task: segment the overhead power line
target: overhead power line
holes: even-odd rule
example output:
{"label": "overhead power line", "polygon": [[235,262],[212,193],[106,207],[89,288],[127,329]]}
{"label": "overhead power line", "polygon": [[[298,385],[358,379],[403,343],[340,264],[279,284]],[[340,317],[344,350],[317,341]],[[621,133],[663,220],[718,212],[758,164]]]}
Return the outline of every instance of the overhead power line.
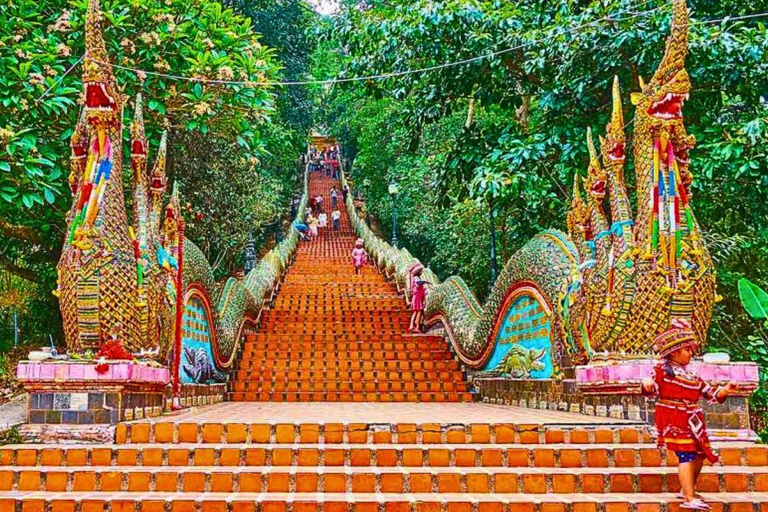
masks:
{"label": "overhead power line", "polygon": [[[345,78],[337,78],[321,80],[287,81],[267,81],[263,82],[249,81],[239,81],[188,77],[140,69],[118,64],[96,61],[103,65],[108,65],[122,70],[175,80],[201,83],[206,84],[250,86],[265,87],[313,85],[330,85],[338,83],[378,80],[423,73],[472,63],[491,58],[547,41],[562,34],[561,30],[553,30],[550,34],[538,39],[473,57],[426,67],[380,74]],[[571,33],[577,32],[601,22],[609,22],[624,21],[648,16],[664,7],[657,7],[644,11],[633,11],[631,15],[626,17],[614,18],[607,16],[567,29]],[[768,12],[739,16],[729,16],[717,19],[705,20],[692,20],[689,24],[710,24],[764,18],[768,17]],[[38,101],[48,94],[83,58],[82,56],[58,81],[41,95]],[[635,6],[636,9],[653,1],[646,0]]]}

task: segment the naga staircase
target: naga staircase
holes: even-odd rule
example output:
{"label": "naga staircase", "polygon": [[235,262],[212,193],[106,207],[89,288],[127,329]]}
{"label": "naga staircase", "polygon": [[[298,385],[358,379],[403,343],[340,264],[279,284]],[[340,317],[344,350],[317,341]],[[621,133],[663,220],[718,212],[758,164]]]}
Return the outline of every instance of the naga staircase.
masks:
{"label": "naga staircase", "polygon": [[[461,369],[445,340],[439,336],[412,335],[407,332],[410,313],[396,289],[371,265],[364,267],[359,275],[355,275],[351,263],[351,253],[356,239],[340,194],[341,230],[333,231],[331,226],[320,228],[317,240],[302,243],[272,306],[263,312],[257,334],[248,335],[237,367],[232,377],[229,398],[234,401],[302,402],[306,401],[465,402],[473,400]],[[325,209],[330,219],[331,205],[330,191],[332,186],[341,187],[338,181],[315,172],[310,178],[309,191],[312,197],[323,196]]]}
{"label": "naga staircase", "polygon": [[[248,337],[228,395],[234,401],[157,418],[118,424],[113,444],[27,444],[0,446],[0,512],[678,512],[680,500],[674,495],[679,491],[674,455],[667,458],[654,446],[644,424],[547,410],[535,410],[480,403],[413,403],[426,401],[465,402],[471,399],[462,373],[442,337],[405,335],[409,314],[393,288],[369,265],[359,277],[352,274],[349,256],[354,238],[342,209],[342,231],[321,233],[319,240],[303,242],[272,307],[263,313],[258,333]],[[730,443],[719,446],[723,467],[705,467],[699,485],[703,495],[717,512],[767,512],[768,499],[768,447],[761,445]],[[328,197],[332,180],[312,174],[310,190]]]}

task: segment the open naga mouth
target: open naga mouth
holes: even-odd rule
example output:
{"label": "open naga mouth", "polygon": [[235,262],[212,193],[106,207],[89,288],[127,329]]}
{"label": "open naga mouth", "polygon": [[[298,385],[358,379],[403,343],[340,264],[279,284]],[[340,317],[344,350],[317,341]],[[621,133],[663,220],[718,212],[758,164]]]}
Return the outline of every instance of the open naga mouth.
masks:
{"label": "open naga mouth", "polygon": [[690,164],[690,161],[688,153],[688,147],[679,147],[675,149],[675,157],[678,163],[684,165]]}
{"label": "open naga mouth", "polygon": [[595,196],[601,199],[605,197],[606,193],[606,180],[595,180],[592,184],[590,188],[590,193]]}
{"label": "open naga mouth", "polygon": [[137,156],[146,156],[146,149],[143,142],[139,140],[134,140],[132,144],[131,154]]}
{"label": "open naga mouth", "polygon": [[682,118],[682,110],[684,103],[689,97],[688,93],[684,94],[667,93],[663,99],[653,102],[648,110],[648,114],[656,118],[665,120]]}
{"label": "open naga mouth", "polygon": [[611,161],[622,162],[625,160],[625,145],[618,143],[612,146],[608,151],[608,155]]}
{"label": "open naga mouth", "polygon": [[86,84],[86,94],[85,103],[87,108],[97,110],[107,111],[112,110],[116,110],[116,102],[107,92],[105,84],[101,83],[95,83],[91,82]]}
{"label": "open naga mouth", "polygon": [[158,193],[162,193],[165,189],[166,185],[165,181],[162,177],[153,176],[151,179],[151,186],[152,190]]}

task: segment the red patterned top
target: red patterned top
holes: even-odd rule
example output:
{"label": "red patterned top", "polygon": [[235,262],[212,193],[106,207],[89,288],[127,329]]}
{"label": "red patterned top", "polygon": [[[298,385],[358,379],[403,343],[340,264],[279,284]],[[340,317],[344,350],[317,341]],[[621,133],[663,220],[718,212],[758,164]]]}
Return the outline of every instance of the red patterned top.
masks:
{"label": "red patterned top", "polygon": [[674,451],[697,452],[703,455],[713,463],[719,459],[712,451],[706,430],[703,411],[697,402],[703,397],[712,403],[724,401],[725,396],[721,396],[720,387],[714,387],[706,383],[687,367],[665,360],[655,367],[653,376],[655,387],[654,393],[643,393],[658,396],[655,412],[656,425],[658,432],[658,441],[660,446],[666,444],[667,448]]}

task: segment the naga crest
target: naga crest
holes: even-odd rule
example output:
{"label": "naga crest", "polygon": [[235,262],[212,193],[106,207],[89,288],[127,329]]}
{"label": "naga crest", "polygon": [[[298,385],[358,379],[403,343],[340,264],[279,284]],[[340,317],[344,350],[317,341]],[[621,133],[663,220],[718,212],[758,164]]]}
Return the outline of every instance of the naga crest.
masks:
{"label": "naga crest", "polygon": [[[674,0],[672,28],[660,65],[649,84],[641,82],[642,92],[632,94],[632,102],[636,107],[634,138],[634,152],[638,201],[637,212],[633,215],[624,178],[624,165],[626,158],[626,139],[618,79],[613,83],[613,111],[604,136],[601,140],[604,174],[599,174],[599,164],[590,164],[592,184],[607,179],[611,226],[605,236],[611,240],[605,261],[598,258],[591,276],[598,286],[584,287],[588,343],[594,350],[640,354],[654,353],[653,338],[668,326],[673,317],[692,321],[700,343],[705,339],[714,300],[714,275],[710,258],[703,241],[690,204],[689,186],[692,180],[689,168],[688,152],[696,142],[685,130],[682,109],[691,87],[685,64],[688,34],[688,11],[684,0]],[[590,159],[595,160],[594,151],[590,147]]]}
{"label": "naga crest", "polygon": [[86,24],[86,49],[83,66],[84,105],[87,121],[95,128],[111,126],[117,128],[121,122],[122,105],[109,59],[103,34],[98,0],[90,0]]}

